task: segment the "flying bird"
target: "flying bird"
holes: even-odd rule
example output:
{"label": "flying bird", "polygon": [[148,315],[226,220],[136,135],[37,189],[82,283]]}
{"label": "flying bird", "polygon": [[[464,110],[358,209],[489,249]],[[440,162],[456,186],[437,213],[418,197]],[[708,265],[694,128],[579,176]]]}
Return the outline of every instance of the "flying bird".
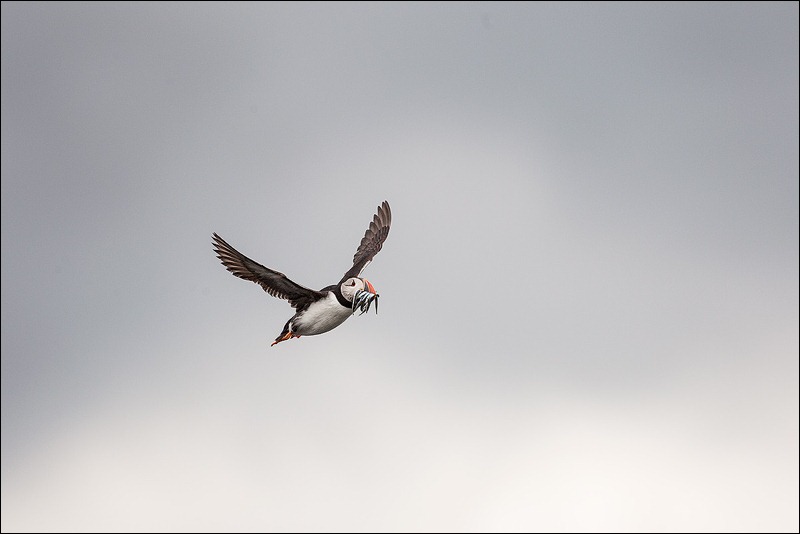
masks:
{"label": "flying bird", "polygon": [[257,283],[271,296],[286,300],[297,311],[286,323],[282,331],[271,346],[289,339],[325,333],[338,326],[360,309],[363,315],[374,301],[377,314],[378,294],[370,281],[360,277],[361,273],[380,250],[389,233],[391,221],[391,211],[388,202],[384,201],[378,208],[353,258],[353,265],[344,274],[339,282],[319,290],[313,290],[292,281],[282,273],[255,262],[235,249],[214,232],[212,238],[215,253],[225,268],[237,277]]}

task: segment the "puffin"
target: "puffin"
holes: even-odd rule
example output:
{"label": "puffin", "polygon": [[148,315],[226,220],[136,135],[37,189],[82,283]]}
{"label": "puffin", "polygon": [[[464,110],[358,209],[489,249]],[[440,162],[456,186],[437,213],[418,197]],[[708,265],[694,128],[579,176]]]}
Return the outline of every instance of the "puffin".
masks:
{"label": "puffin", "polygon": [[215,232],[211,235],[214,251],[224,267],[235,276],[258,284],[270,295],[287,301],[295,309],[295,313],[287,322],[271,346],[290,339],[322,334],[335,328],[360,309],[362,314],[369,310],[370,305],[374,301],[376,314],[378,293],[369,281],[361,277],[361,273],[381,249],[388,235],[391,222],[391,210],[388,202],[384,200],[378,208],[353,257],[353,264],[344,274],[338,283],[316,290],[310,289],[291,280],[285,274],[262,265],[239,252]]}

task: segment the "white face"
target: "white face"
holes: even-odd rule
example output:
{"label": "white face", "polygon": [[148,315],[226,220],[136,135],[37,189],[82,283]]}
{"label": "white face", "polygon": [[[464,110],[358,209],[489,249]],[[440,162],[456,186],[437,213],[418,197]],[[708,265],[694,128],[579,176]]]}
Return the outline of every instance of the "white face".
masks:
{"label": "white face", "polygon": [[345,281],[340,287],[342,294],[347,301],[352,302],[355,297],[355,294],[360,290],[365,290],[365,285],[362,279],[353,277]]}

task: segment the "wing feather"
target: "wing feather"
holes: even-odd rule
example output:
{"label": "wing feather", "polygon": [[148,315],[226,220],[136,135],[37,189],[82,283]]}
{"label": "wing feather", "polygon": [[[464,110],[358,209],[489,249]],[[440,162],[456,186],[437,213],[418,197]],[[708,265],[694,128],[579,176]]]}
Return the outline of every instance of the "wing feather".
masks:
{"label": "wing feather", "polygon": [[237,277],[257,283],[270,295],[288,301],[292,307],[299,310],[307,306],[312,302],[325,297],[323,293],[312,290],[294,282],[288,278],[282,273],[268,268],[254,261],[237,251],[217,234],[213,233],[212,239],[215,253],[225,268]]}
{"label": "wing feather", "polygon": [[391,210],[387,201],[383,201],[381,205],[377,208],[377,211],[367,229],[353,258],[353,265],[344,275],[340,283],[351,277],[359,276],[364,269],[372,260],[377,253],[381,250],[382,246],[388,235],[391,222]]}

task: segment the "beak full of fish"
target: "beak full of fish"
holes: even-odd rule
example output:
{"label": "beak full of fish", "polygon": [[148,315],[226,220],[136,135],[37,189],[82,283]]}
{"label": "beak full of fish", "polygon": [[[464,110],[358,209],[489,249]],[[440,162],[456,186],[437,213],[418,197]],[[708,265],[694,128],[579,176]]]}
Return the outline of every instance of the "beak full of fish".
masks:
{"label": "beak full of fish", "polygon": [[355,295],[352,305],[352,310],[354,314],[360,308],[362,314],[368,311],[372,303],[375,302],[376,315],[378,308],[378,294],[363,290],[359,290]]}

